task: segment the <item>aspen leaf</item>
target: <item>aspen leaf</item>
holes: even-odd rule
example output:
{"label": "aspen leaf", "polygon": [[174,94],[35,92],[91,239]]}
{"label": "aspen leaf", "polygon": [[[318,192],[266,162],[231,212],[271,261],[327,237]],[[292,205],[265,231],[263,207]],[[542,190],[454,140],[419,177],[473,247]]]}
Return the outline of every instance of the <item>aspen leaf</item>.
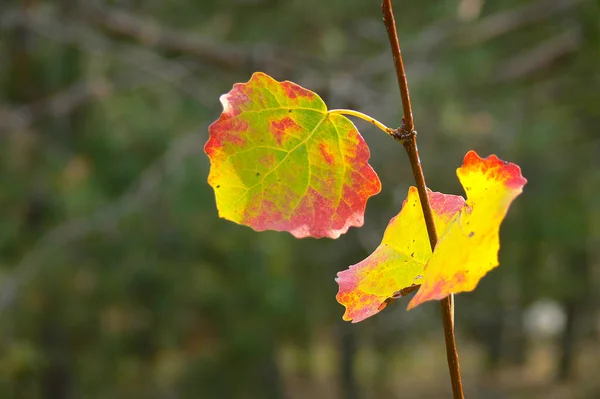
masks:
{"label": "aspen leaf", "polygon": [[428,192],[439,243],[432,254],[423,216],[416,188],[411,187],[400,213],[390,221],[380,245],[368,258],[338,274],[339,291],[335,299],[347,308],[343,320],[360,321],[377,313],[385,307],[390,299],[397,299],[401,291],[414,285],[421,285],[417,293],[409,304],[410,309],[428,300],[445,298],[449,294],[473,290],[484,275],[498,265],[497,255],[499,248],[499,227],[511,203],[522,191],[525,181],[517,165],[499,160],[494,154],[482,160],[473,150],[465,155],[462,167],[457,170],[458,177],[467,194],[467,201],[459,196]]}
{"label": "aspen leaf", "polygon": [[264,73],[255,73],[248,82],[235,84],[232,90],[220,98],[223,108],[220,118],[209,127],[209,139],[204,148],[211,164],[208,181],[215,191],[217,207],[221,217],[253,228],[258,231],[268,230],[287,231],[297,237],[327,237],[336,238],[347,231],[349,226],[362,226],[367,199],[381,190],[379,178],[368,163],[370,153],[367,145],[351,121],[343,115],[329,113],[325,104],[317,94],[288,81],[278,82]]}
{"label": "aspen leaf", "polygon": [[467,199],[462,209],[454,218],[439,240],[434,252],[426,267],[422,285],[409,304],[408,309],[413,308],[426,301],[434,299],[442,299],[452,293],[473,291],[483,276],[498,265],[499,237],[499,229],[511,203],[521,192],[527,181],[521,174],[520,168],[512,163],[505,162],[492,155],[484,159],[480,158],[474,151],[470,151],[465,157],[462,167],[457,170],[457,175],[467,195]]}
{"label": "aspen leaf", "polygon": [[[400,291],[413,285],[421,283],[424,273],[424,268],[432,253],[419,198],[416,187],[410,187],[400,213],[391,220],[386,229],[381,243],[371,255],[361,262],[338,274],[339,291],[336,298],[346,309],[343,320],[358,322],[379,312],[387,305],[388,299],[396,297]],[[428,195],[434,215],[434,221],[437,231],[444,231],[452,218],[461,208],[464,202],[463,197],[428,191]]]}

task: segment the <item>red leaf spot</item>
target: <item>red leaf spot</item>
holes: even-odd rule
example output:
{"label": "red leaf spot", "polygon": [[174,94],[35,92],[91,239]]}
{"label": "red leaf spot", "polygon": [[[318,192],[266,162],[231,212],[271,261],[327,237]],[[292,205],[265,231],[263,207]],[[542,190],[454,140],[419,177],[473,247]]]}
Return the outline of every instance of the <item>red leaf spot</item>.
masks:
{"label": "red leaf spot", "polygon": [[230,92],[225,94],[220,97],[220,101],[223,107],[223,116],[230,117],[239,115],[242,111],[244,105],[252,102],[247,93],[244,84],[236,83]]}
{"label": "red leaf spot", "polygon": [[295,131],[300,130],[300,126],[290,117],[285,117],[278,121],[270,121],[270,129],[278,144],[281,145],[286,134],[287,130],[293,130]]}
{"label": "red leaf spot", "polygon": [[337,274],[335,281],[339,284],[339,289],[336,298],[338,302],[344,305],[347,309],[343,318],[348,321],[352,320],[354,323],[359,322],[373,315],[382,310],[386,307],[387,302],[383,301],[376,295],[363,292],[359,295],[353,294],[357,291],[359,280],[359,275],[365,268],[369,268],[372,266],[364,262],[350,266],[350,268]]}
{"label": "red leaf spot", "polygon": [[272,154],[267,154],[259,159],[259,163],[266,168],[269,169],[275,165],[276,163],[276,159],[274,155]]}
{"label": "red leaf spot", "polygon": [[282,87],[286,96],[291,99],[295,99],[299,97],[304,97],[310,99],[314,98],[314,93],[294,83],[287,81],[281,83]]}
{"label": "red leaf spot", "polygon": [[294,228],[292,232],[296,237],[306,237],[308,236],[323,237],[327,236],[331,226],[331,220],[334,210],[331,201],[325,198],[313,188],[309,187],[305,196],[300,203],[296,211],[290,221]]}
{"label": "red leaf spot", "polygon": [[461,210],[464,204],[465,200],[461,196],[451,195],[441,193],[437,192],[429,192],[429,197],[431,205],[434,211],[443,219],[447,222],[457,213]]}
{"label": "red leaf spot", "polygon": [[409,303],[407,310],[410,310],[423,303],[427,301],[435,299],[439,300],[445,298],[448,294],[448,290],[447,288],[449,284],[446,280],[441,279],[434,282],[432,286],[425,282],[421,287],[417,293],[412,299]]}
{"label": "red leaf spot", "polygon": [[241,136],[240,132],[245,132],[248,128],[248,122],[237,118],[230,118],[223,114],[218,120],[209,126],[209,133],[210,137],[204,148],[205,152],[210,156],[218,149],[223,147],[227,144],[232,144],[236,146],[243,146],[246,144],[246,140]]}
{"label": "red leaf spot", "polygon": [[[442,279],[434,282],[433,286],[424,285],[428,290],[424,294],[420,290],[413,298],[415,301],[418,295],[421,300],[418,303],[422,303],[428,300],[435,299],[441,299],[447,296],[447,289],[449,282]],[[423,294],[423,295],[419,295],[419,294]]]}
{"label": "red leaf spot", "polygon": [[334,162],[334,158],[332,154],[329,150],[329,146],[325,143],[324,142],[320,143],[319,148],[320,152],[324,159],[327,164],[332,165]]}
{"label": "red leaf spot", "polygon": [[467,281],[465,272],[463,271],[459,271],[461,272],[457,272],[452,278],[451,281],[458,285],[463,284]]}
{"label": "red leaf spot", "polygon": [[491,155],[485,158],[481,158],[476,152],[471,150],[465,156],[463,164],[463,168],[474,171],[479,169],[484,174],[488,174],[490,178],[504,183],[505,186],[509,189],[519,189],[528,181],[521,175],[521,171],[519,166],[515,164],[502,161],[495,155]]}

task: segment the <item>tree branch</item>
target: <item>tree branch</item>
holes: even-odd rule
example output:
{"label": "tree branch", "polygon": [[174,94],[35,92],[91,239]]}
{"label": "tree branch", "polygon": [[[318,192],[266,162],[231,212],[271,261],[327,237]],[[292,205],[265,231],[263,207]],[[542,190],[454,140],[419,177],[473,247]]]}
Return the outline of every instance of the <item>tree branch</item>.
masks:
{"label": "tree branch", "polygon": [[252,53],[223,43],[217,43],[190,33],[164,27],[155,21],[145,18],[143,19],[121,10],[101,10],[96,8],[84,14],[85,20],[93,26],[100,28],[104,31],[113,34],[126,37],[138,43],[163,51],[190,55],[204,61],[220,67],[231,68],[241,68],[252,59]]}
{"label": "tree branch", "polygon": [[120,82],[111,82],[103,78],[97,78],[82,81],[74,84],[51,96],[31,104],[21,106],[13,109],[0,107],[0,132],[21,131],[28,129],[40,118],[44,116],[59,117],[70,114],[79,107],[95,100],[105,98],[115,93],[127,90],[133,90],[154,82],[153,80],[147,79],[132,79]]}
{"label": "tree branch", "polygon": [[469,46],[483,43],[489,41],[513,31],[517,30],[528,25],[543,21],[557,14],[560,14],[581,4],[585,0],[540,0],[538,1],[529,3],[522,6],[510,9],[506,11],[498,12],[483,18],[478,22],[466,30],[466,34],[462,35],[462,44]]}
{"label": "tree branch", "polygon": [[496,78],[499,83],[530,76],[549,66],[558,60],[580,48],[582,39],[579,28],[572,28],[543,42],[532,49],[528,49],[508,60],[499,69]]}
{"label": "tree branch", "polygon": [[154,199],[159,192],[160,183],[169,178],[188,157],[202,152],[202,144],[197,142],[199,138],[198,131],[206,131],[207,127],[203,125],[187,133],[183,134],[175,140],[159,158],[141,173],[139,178],[123,196],[86,217],[72,219],[52,229],[35,243],[33,247],[21,260],[15,267],[12,275],[7,277],[0,290],[0,314],[12,306],[17,298],[20,288],[30,280],[53,252],[64,246],[95,232],[110,230],[124,217],[140,209],[140,207]]}
{"label": "tree branch", "polygon": [[[396,137],[403,145],[408,155],[419,196],[432,251],[434,251],[438,239],[436,231],[424,176],[418,153],[410,100],[404,67],[397,35],[391,0],[383,0],[382,7],[383,17],[392,51],[402,100],[404,117],[402,126],[398,131]],[[459,363],[454,330],[454,298],[452,294],[440,301],[447,354],[447,358],[450,374],[454,399],[464,399]]]}
{"label": "tree branch", "polygon": [[[115,56],[119,60],[161,80],[167,82],[208,108],[213,106],[207,99],[214,97],[215,93],[206,93],[207,85],[190,78],[192,71],[180,63],[170,60],[166,60],[150,51],[137,46],[113,43],[84,24],[67,21],[58,21],[57,17],[50,10],[37,10],[29,12],[27,18],[21,21],[28,29],[41,36],[91,52],[99,52]],[[181,82],[184,77],[188,78],[188,82]]]}

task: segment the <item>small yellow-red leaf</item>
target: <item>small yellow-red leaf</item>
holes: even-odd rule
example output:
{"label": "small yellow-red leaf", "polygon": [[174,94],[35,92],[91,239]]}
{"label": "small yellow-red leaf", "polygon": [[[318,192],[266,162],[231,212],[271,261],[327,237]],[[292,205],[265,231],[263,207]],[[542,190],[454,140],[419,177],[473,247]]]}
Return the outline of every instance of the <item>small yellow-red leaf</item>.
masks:
{"label": "small yellow-red leaf", "polygon": [[[420,284],[424,273],[424,267],[431,255],[431,248],[429,242],[417,189],[411,186],[400,213],[391,220],[384,234],[382,242],[370,256],[361,262],[338,274],[339,291],[336,298],[346,309],[343,320],[358,322],[379,312],[387,305],[388,299],[397,297],[402,290],[416,284]],[[437,231],[444,231],[452,218],[461,208],[464,202],[463,197],[428,191],[428,195],[434,216],[434,221]]]}
{"label": "small yellow-red leaf", "polygon": [[368,258],[338,274],[339,291],[336,298],[346,309],[344,320],[360,321],[377,313],[387,306],[390,299],[397,299],[403,290],[421,284],[419,290],[409,305],[409,309],[427,300],[443,298],[452,293],[473,290],[481,278],[490,270],[498,265],[497,255],[499,248],[499,228],[512,200],[522,192],[522,188],[526,182],[517,165],[499,160],[495,155],[483,159],[471,150],[465,157],[462,167],[456,171],[467,194],[467,201],[458,196],[429,192],[429,199],[439,240],[432,254],[419,199],[416,188],[411,187],[400,213],[390,221],[380,245]]}
{"label": "small yellow-red leaf", "polygon": [[517,165],[503,161],[492,155],[484,159],[480,158],[474,151],[470,151],[465,157],[462,167],[457,170],[457,175],[467,194],[467,199],[460,213],[455,216],[444,233],[439,235],[439,241],[431,258],[426,266],[422,285],[409,304],[409,310],[426,301],[435,299],[440,300],[452,293],[473,291],[483,276],[498,265],[499,237],[500,226],[512,201],[521,193],[526,181]]}

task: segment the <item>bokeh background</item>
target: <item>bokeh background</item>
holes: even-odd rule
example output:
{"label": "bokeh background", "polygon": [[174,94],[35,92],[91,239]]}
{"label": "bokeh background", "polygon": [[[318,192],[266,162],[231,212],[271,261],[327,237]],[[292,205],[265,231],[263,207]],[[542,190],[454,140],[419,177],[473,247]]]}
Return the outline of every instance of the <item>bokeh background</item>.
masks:
{"label": "bokeh background", "polygon": [[[209,165],[203,150],[209,124],[221,114],[219,95],[230,90],[233,83],[247,81],[253,71],[265,71],[280,80],[292,80],[319,93],[331,108],[355,108],[395,127],[401,123],[400,99],[378,0],[53,0],[2,0],[0,8],[0,398],[177,398],[304,399],[444,398],[451,395],[438,305],[430,303],[406,313],[406,300],[396,302],[376,316],[356,325],[342,322],[343,307],[336,302],[335,273],[363,259],[377,246],[389,219],[397,213],[413,179],[403,148],[367,123],[356,122],[372,151],[372,162],[383,183],[383,192],[369,201],[365,226],[334,240],[295,239],[287,233],[259,233],[218,218],[212,191],[206,182]],[[421,156],[429,186],[438,191],[463,194],[454,173],[469,148],[517,163],[529,181],[522,196],[515,201],[502,228],[501,266],[484,278],[475,292],[456,296],[457,335],[465,388],[468,398],[600,398],[600,2],[593,0],[446,0],[396,1],[395,10],[410,85]]]}

